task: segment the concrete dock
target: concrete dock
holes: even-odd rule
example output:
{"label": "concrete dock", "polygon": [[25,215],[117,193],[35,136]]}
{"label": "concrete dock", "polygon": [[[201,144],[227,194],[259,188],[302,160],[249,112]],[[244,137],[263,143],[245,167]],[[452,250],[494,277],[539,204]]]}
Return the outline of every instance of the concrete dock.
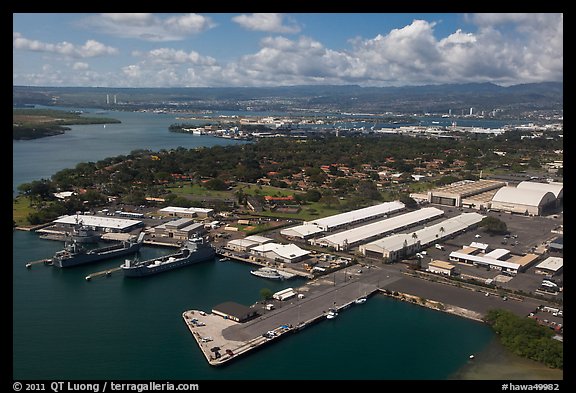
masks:
{"label": "concrete dock", "polygon": [[[208,312],[193,310],[184,311],[182,315],[185,322],[209,364],[216,366],[222,365],[236,358],[286,335],[300,330],[307,326],[326,319],[327,312],[331,309],[341,312],[355,303],[356,299],[369,297],[379,289],[377,283],[383,284],[380,272],[374,271],[363,273],[360,278],[360,273],[342,273],[308,283],[296,290],[305,297],[275,303],[276,309],[269,311],[263,306],[270,302],[258,303],[253,306],[258,309],[259,316],[246,322],[239,323]],[[391,283],[401,278],[398,276],[385,278],[387,282]]]}

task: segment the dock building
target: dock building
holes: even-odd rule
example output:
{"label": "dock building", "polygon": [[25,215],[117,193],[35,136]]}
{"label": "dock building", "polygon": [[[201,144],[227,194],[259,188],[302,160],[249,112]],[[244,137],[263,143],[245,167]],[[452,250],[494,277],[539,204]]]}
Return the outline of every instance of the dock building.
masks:
{"label": "dock building", "polygon": [[212,313],[237,322],[244,322],[257,316],[258,315],[257,310],[251,308],[238,303],[232,302],[225,302],[216,306],[212,309]]}
{"label": "dock building", "polygon": [[298,262],[306,258],[311,252],[300,248],[294,244],[282,244],[271,242],[250,248],[250,252],[253,256],[265,258],[270,261],[284,263],[293,263]]}

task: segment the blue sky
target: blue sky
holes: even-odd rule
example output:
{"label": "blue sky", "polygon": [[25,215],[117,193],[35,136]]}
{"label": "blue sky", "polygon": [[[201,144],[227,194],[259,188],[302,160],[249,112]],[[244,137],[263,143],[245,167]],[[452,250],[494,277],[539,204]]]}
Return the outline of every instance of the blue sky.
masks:
{"label": "blue sky", "polygon": [[563,14],[541,13],[519,14],[439,14],[349,13],[237,14],[136,14],[14,13],[13,18],[13,84],[18,85],[46,86],[167,87],[276,86],[310,84],[357,84],[363,86],[396,86],[447,83],[489,82],[505,86],[513,84],[563,80]]}

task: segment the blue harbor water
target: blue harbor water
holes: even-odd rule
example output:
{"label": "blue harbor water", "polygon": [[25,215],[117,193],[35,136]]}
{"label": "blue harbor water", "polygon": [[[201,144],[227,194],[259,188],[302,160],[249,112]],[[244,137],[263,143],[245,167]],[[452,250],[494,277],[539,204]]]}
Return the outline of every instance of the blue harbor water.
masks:
{"label": "blue harbor water", "polygon": [[[296,287],[305,283],[302,279],[286,282],[277,282],[251,276],[252,266],[234,262],[207,262],[142,279],[127,279],[119,272],[87,282],[85,275],[121,265],[123,258],[70,269],[60,269],[40,264],[26,270],[26,263],[51,256],[63,246],[61,242],[39,239],[35,232],[13,231],[13,379],[169,379],[407,379],[448,379],[469,362],[468,355],[483,351],[495,337],[487,325],[376,295],[365,304],[344,311],[333,321],[323,321],[221,368],[210,367],[181,318],[182,312],[189,309],[209,310],[217,304],[230,300],[249,305],[259,300],[260,290],[265,287],[275,291],[291,286]],[[206,136],[196,136],[168,132],[167,127],[178,120],[167,114],[108,112],[104,116],[118,118],[123,123],[104,126],[74,126],[63,135],[13,143],[13,185],[49,177],[60,169],[71,167],[82,161],[94,161],[140,149],[160,150],[182,146],[188,148],[240,142]],[[169,249],[144,246],[140,258],[149,258],[174,251]]]}
{"label": "blue harbor water", "polygon": [[[13,378],[18,379],[313,379],[446,379],[468,361],[468,355],[482,350],[492,338],[492,331],[483,324],[387,298],[380,295],[371,298],[366,304],[349,308],[333,321],[323,321],[221,368],[209,366],[183,321],[181,315],[187,309],[211,310],[214,305],[231,300],[248,305],[258,300],[260,290],[266,287],[276,292],[289,286],[296,287],[304,283],[303,278],[279,283],[250,275],[251,266],[234,262],[207,262],[141,279],[124,278],[120,272],[86,281],[85,275],[121,265],[123,259],[119,259],[68,269],[61,269],[41,264],[25,269],[26,262],[49,256],[62,246],[59,242],[40,239],[33,233],[15,230],[13,244]],[[143,259],[169,253],[169,249],[145,247],[140,252]]]}

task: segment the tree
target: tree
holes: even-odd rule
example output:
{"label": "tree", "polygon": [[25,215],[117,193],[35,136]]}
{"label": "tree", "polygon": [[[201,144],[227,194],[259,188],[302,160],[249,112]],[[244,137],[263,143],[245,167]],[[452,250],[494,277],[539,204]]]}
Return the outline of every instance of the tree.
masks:
{"label": "tree", "polygon": [[217,178],[213,178],[204,183],[204,187],[209,190],[212,190],[223,191],[227,189],[227,185],[221,179]]}
{"label": "tree", "polygon": [[484,227],[486,231],[491,233],[498,234],[504,234],[508,233],[507,227],[506,223],[496,217],[490,216],[483,218],[479,225],[479,226]]}
{"label": "tree", "polygon": [[268,300],[272,298],[273,294],[272,290],[271,290],[268,288],[262,288],[260,291],[260,296],[262,300]]}
{"label": "tree", "polygon": [[418,205],[416,201],[408,195],[406,194],[401,194],[399,198],[399,201],[403,203],[408,209],[414,209],[418,207]]}

